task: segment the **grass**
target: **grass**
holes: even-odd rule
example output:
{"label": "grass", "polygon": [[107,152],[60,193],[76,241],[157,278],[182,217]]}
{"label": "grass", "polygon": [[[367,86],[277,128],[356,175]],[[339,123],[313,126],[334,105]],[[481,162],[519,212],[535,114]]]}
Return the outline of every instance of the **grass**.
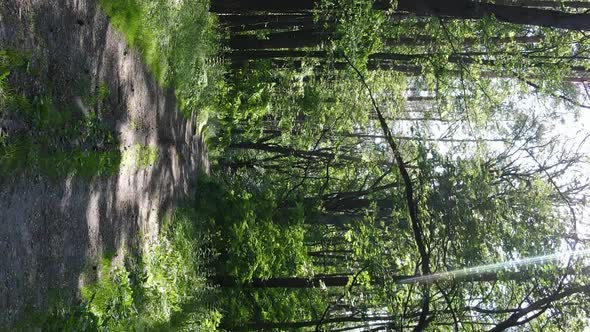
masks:
{"label": "grass", "polygon": [[[33,173],[46,175],[55,178],[61,178],[68,175],[87,177],[112,175],[118,172],[122,157],[117,147],[116,135],[102,123],[95,112],[91,112],[83,118],[75,117],[73,110],[63,109],[58,109],[50,96],[45,96],[29,99],[22,95],[12,93],[5,98],[6,105],[17,113],[28,123],[31,133],[10,137],[4,134],[0,140],[0,175],[8,175],[16,173]],[[98,101],[100,97],[91,96],[89,99],[93,98]]]}
{"label": "grass", "polygon": [[122,159],[114,132],[105,125],[98,114],[104,112],[104,104],[109,95],[109,88],[104,82],[99,84],[97,91],[88,93],[84,97],[85,102],[91,109],[82,117],[76,115],[76,110],[62,107],[58,108],[51,95],[27,96],[10,86],[9,77],[13,71],[27,71],[30,55],[14,50],[0,50],[0,112],[10,112],[22,120],[28,128],[23,132],[11,136],[6,132],[0,132],[0,174],[4,178],[17,173],[42,174],[57,179],[70,175],[86,177],[113,175],[117,173]]}
{"label": "grass", "polygon": [[15,50],[9,49],[0,49],[0,113],[4,110],[13,97],[13,93],[9,86],[8,82],[8,78],[12,71],[16,68],[22,67],[25,62],[25,58],[24,54]]}
{"label": "grass", "polygon": [[159,154],[157,146],[152,146],[146,145],[136,144],[130,149],[126,150],[123,154],[122,164],[128,166],[135,167],[139,169],[144,169],[155,164],[157,161]]}
{"label": "grass", "polygon": [[215,93],[215,81],[221,77],[221,70],[210,61],[217,53],[218,37],[215,29],[216,23],[215,16],[208,12],[209,6],[209,0],[180,0],[171,2],[166,0],[100,0],[99,4],[117,30],[123,34],[128,44],[139,52],[155,77],[162,86],[174,86],[182,109],[187,115],[204,107],[211,100],[210,96]]}
{"label": "grass", "polygon": [[88,178],[95,176],[107,176],[115,174],[119,171],[119,167],[121,160],[121,154],[118,150],[98,151],[82,151],[78,150],[70,151],[53,151],[47,150],[45,146],[25,138],[23,138],[3,146],[0,143],[0,175],[7,176],[16,172],[31,173],[42,174],[54,179],[61,178],[70,175],[78,176]]}
{"label": "grass", "polygon": [[181,209],[165,221],[157,241],[148,245],[140,255],[126,257],[124,265],[115,266],[109,258],[104,258],[98,270],[98,280],[82,289],[82,299],[77,306],[69,306],[57,303],[46,313],[32,315],[30,319],[20,324],[24,328],[43,327],[43,331],[212,331],[216,329],[221,319],[220,313],[212,307],[211,299],[215,291],[207,285],[205,264],[209,258],[207,251],[201,249],[208,245],[206,237],[198,231],[195,221],[196,215],[193,209]]}

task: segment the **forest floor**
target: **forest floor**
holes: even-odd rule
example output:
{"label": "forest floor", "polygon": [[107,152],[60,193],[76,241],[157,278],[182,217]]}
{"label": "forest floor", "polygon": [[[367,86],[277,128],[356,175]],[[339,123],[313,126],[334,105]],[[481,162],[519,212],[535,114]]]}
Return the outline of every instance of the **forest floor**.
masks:
{"label": "forest floor", "polygon": [[[7,82],[14,93],[25,97],[34,105],[53,105],[31,113],[17,112],[8,107],[0,112],[0,138],[27,137],[27,141],[47,155],[32,159],[16,152],[12,165],[22,165],[11,172],[0,171],[0,299],[0,326],[9,326],[30,310],[41,310],[47,306],[53,293],[75,299],[81,287],[96,278],[96,267],[103,256],[121,257],[157,235],[160,222],[178,200],[194,192],[196,171],[208,168],[205,147],[196,131],[195,118],[187,119],[176,108],[174,92],[160,87],[138,55],[113,28],[94,0],[15,0],[0,2],[0,50],[17,50],[21,69],[15,69]],[[67,110],[69,117],[56,122],[49,118],[56,111]],[[100,134],[89,138],[79,133],[94,128]],[[60,124],[69,131],[57,130]]]}

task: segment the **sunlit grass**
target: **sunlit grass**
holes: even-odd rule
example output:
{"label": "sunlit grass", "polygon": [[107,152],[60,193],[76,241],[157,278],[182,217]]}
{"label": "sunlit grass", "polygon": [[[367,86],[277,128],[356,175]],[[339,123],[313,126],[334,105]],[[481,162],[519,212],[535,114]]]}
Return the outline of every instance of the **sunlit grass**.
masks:
{"label": "sunlit grass", "polygon": [[139,52],[152,73],[161,85],[174,87],[179,98],[181,107],[186,114],[200,109],[208,100],[205,96],[211,94],[214,88],[212,84],[219,76],[220,69],[210,63],[209,59],[215,56],[218,47],[215,16],[209,13],[209,1],[203,0],[182,0],[173,2],[162,0],[149,1],[143,0],[101,0],[100,5],[116,29],[121,32],[130,46]]}
{"label": "sunlit grass", "polygon": [[124,151],[122,159],[122,165],[132,167],[139,169],[144,169],[155,164],[158,160],[159,152],[157,146],[152,146],[146,145],[136,144],[130,149]]}

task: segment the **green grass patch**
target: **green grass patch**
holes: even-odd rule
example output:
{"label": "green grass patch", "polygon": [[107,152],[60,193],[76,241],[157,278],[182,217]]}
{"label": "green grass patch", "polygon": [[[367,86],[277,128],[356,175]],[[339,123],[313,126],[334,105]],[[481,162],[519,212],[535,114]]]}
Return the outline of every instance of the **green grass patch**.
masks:
{"label": "green grass patch", "polygon": [[[57,179],[69,175],[86,177],[114,175],[118,172],[122,158],[114,131],[106,126],[99,115],[109,94],[109,87],[102,82],[95,91],[84,96],[84,100],[91,108],[83,115],[71,105],[57,107],[51,95],[28,96],[9,84],[9,78],[12,72],[22,70],[31,58],[24,53],[13,50],[0,50],[0,112],[9,112],[19,118],[26,127],[15,134],[10,135],[6,132],[0,132],[0,176],[5,177],[18,173],[41,174]],[[149,153],[144,162],[148,162],[153,159]]]}
{"label": "green grass patch", "polygon": [[109,176],[118,172],[122,157],[117,146],[116,135],[102,123],[97,114],[93,112],[83,117],[76,116],[73,110],[56,108],[55,104],[50,96],[35,97],[30,99],[20,94],[11,94],[7,102],[7,107],[20,116],[28,123],[30,133],[11,137],[4,134],[0,139],[0,174],[5,176],[16,173],[33,173],[46,175],[56,179],[69,175],[81,176],[87,178],[95,176]]}
{"label": "green grass patch", "polygon": [[205,265],[209,255],[202,249],[208,244],[205,236],[199,232],[195,220],[196,216],[194,210],[180,209],[170,218],[165,220],[158,240],[150,245],[138,257],[128,256],[123,266],[113,266],[110,259],[103,259],[98,270],[99,277],[96,282],[82,289],[82,300],[77,306],[54,305],[48,313],[32,315],[30,320],[20,324],[26,327],[42,326],[44,331],[215,331],[222,317],[212,304],[212,295],[216,292],[207,285]]}
{"label": "green grass patch", "polygon": [[0,113],[6,108],[8,103],[12,100],[13,92],[10,88],[8,82],[8,78],[11,73],[14,69],[22,67],[26,62],[26,58],[24,54],[15,50],[9,49],[0,49]]}
{"label": "green grass patch", "polygon": [[26,138],[22,138],[5,145],[0,145],[0,175],[7,176],[16,172],[42,174],[56,179],[71,175],[89,178],[95,176],[107,176],[117,174],[121,160],[121,155],[118,150],[100,151],[55,151],[47,150],[45,146]]}
{"label": "green grass patch", "polygon": [[98,85],[96,93],[91,94],[86,96],[86,103],[90,108],[95,109],[100,109],[103,104],[107,99],[109,97],[110,93],[108,85],[104,82],[102,82]]}
{"label": "green grass patch", "polygon": [[209,13],[209,0],[181,0],[172,2],[164,0],[100,0],[99,4],[117,30],[123,34],[130,46],[139,51],[151,71],[161,85],[166,86],[174,86],[183,111],[188,114],[201,108],[211,100],[210,96],[215,93],[214,82],[221,77],[221,70],[209,60],[217,54],[219,36],[215,28],[217,24],[215,16]]}
{"label": "green grass patch", "polygon": [[135,144],[132,148],[127,150],[123,153],[123,157],[122,164],[128,166],[135,167],[139,169],[144,169],[155,164],[157,161],[159,154],[157,146],[152,146],[139,144]]}

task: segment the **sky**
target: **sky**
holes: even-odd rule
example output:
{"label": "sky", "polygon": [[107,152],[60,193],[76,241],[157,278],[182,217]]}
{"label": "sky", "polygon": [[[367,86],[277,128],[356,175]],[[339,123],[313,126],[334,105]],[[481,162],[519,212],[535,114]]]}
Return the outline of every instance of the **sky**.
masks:
{"label": "sky", "polygon": [[[585,155],[585,164],[578,168],[576,173],[569,173],[561,178],[559,184],[566,183],[575,178],[579,180],[586,179],[590,182],[590,139],[584,140],[590,133],[590,108],[567,109],[564,103],[556,103],[544,98],[539,98],[532,93],[525,97],[519,97],[515,95],[512,101],[516,111],[529,115],[536,114],[540,115],[555,111],[562,115],[559,119],[544,120],[545,131],[543,137],[548,140],[562,142],[566,148],[574,150],[579,148],[579,152]],[[422,121],[392,121],[391,126],[395,136],[412,136],[417,134],[412,132],[411,127],[422,126],[422,131],[428,132],[423,137],[434,139],[445,137],[449,128],[449,123],[437,121],[430,121],[426,123]],[[444,154],[452,152],[454,156],[462,156],[474,153],[477,143],[473,142],[459,143],[436,142],[439,152]],[[590,206],[576,211],[578,237],[590,239]],[[454,131],[452,138],[461,139],[486,138],[497,138],[495,134],[488,131],[477,134],[467,127]],[[410,112],[409,117],[417,118],[424,117],[424,102],[416,103],[417,112],[412,112],[411,102],[407,108]],[[506,143],[500,142],[487,142],[487,146],[490,151],[500,152],[506,150]],[[580,89],[579,98],[580,103],[590,105],[590,100],[581,85],[578,85]],[[525,164],[534,163],[524,152],[518,162]]]}

